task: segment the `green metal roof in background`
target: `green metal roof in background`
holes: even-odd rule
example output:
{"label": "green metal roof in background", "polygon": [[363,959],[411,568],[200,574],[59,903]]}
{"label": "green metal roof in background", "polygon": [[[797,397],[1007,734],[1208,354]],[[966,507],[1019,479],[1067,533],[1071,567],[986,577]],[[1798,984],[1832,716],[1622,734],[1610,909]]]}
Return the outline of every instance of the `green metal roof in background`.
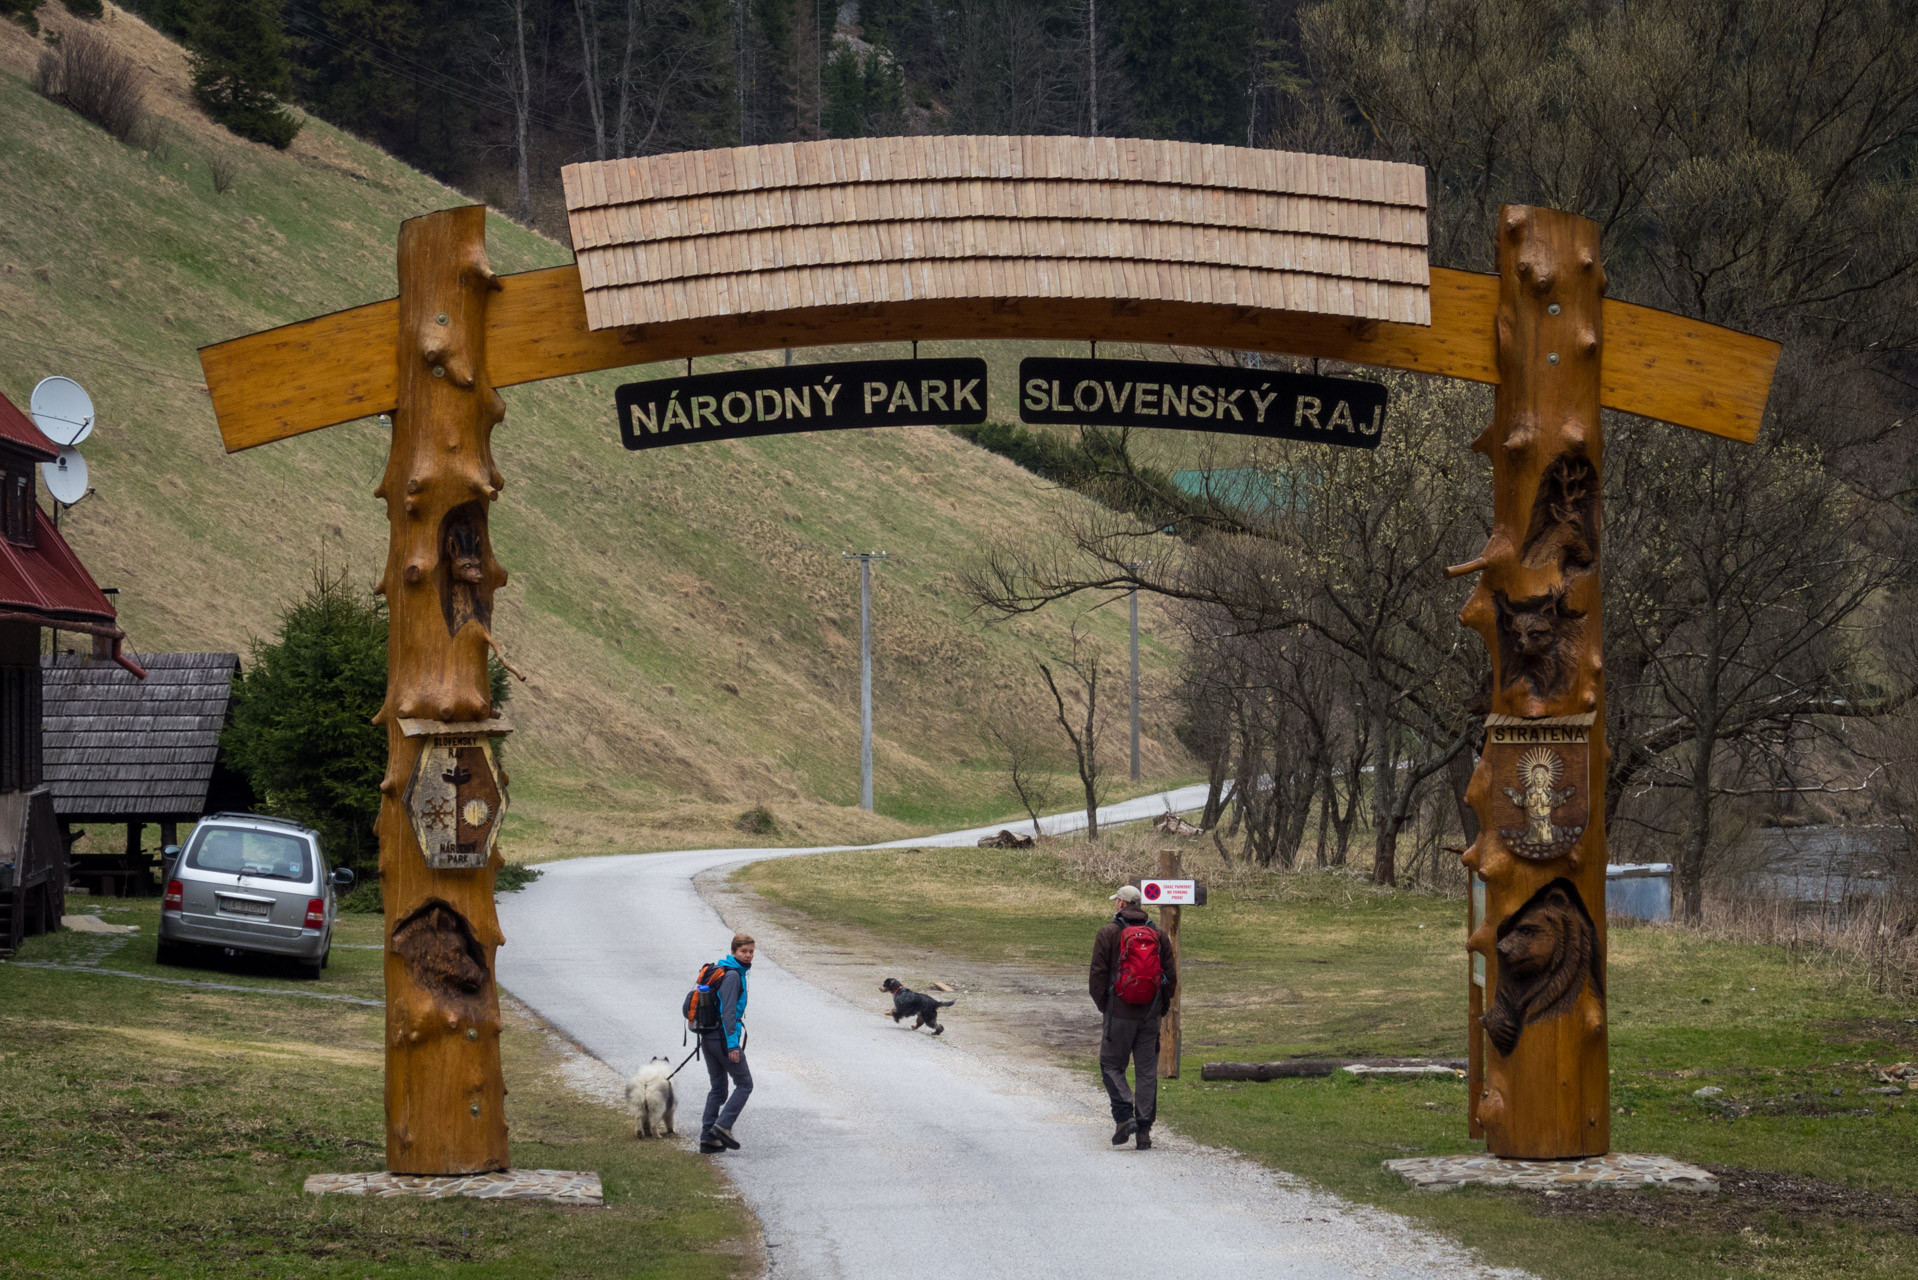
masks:
{"label": "green metal roof in background", "polygon": [[1245,467],[1233,468],[1176,470],[1171,475],[1172,483],[1187,496],[1257,515],[1270,515],[1298,508],[1307,502],[1315,478],[1306,474]]}

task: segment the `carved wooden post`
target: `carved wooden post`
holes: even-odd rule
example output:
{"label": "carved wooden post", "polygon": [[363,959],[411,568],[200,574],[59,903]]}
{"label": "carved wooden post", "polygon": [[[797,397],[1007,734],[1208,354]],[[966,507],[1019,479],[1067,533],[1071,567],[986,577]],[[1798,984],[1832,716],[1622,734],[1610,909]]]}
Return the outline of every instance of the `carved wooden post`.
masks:
{"label": "carved wooden post", "polygon": [[1472,1100],[1490,1152],[1504,1157],[1563,1158],[1606,1153],[1610,1143],[1605,995],[1604,707],[1599,548],[1601,299],[1605,288],[1596,223],[1562,212],[1507,205],[1497,223],[1501,291],[1496,323],[1499,381],[1493,422],[1474,444],[1494,465],[1494,526],[1482,557],[1457,571],[1483,570],[1460,619],[1480,633],[1491,652],[1492,682],[1486,746],[1467,793],[1480,829],[1463,862],[1483,883],[1484,909],[1467,945],[1485,964],[1483,1083]]}
{"label": "carved wooden post", "polygon": [[430,737],[409,736],[407,728],[457,727],[492,718],[488,665],[492,597],[507,575],[493,558],[487,531],[487,509],[504,481],[491,461],[490,434],[505,410],[487,375],[484,323],[488,300],[499,284],[485,257],[483,205],[428,214],[402,224],[399,246],[398,398],[387,470],[375,496],[386,499],[390,528],[389,556],[380,586],[390,612],[388,691],[379,719],[389,730],[389,756],[378,828],[385,920],[387,1166],[393,1173],[460,1174],[508,1167],[499,1043],[500,1019],[493,960],[501,935],[493,903],[494,865],[449,871],[428,867],[403,799]]}

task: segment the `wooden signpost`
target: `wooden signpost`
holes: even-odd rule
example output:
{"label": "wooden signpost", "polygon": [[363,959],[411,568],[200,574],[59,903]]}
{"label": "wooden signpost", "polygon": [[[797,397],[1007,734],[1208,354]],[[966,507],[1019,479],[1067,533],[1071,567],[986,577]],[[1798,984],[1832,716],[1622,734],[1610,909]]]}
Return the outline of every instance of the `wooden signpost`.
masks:
{"label": "wooden signpost", "polygon": [[[1182,1048],[1182,989],[1176,988],[1162,1019],[1158,1073],[1161,1078],[1174,1079],[1179,1077]],[[1170,902],[1165,895],[1153,895],[1159,904],[1159,921],[1169,940],[1175,971],[1180,953],[1179,932],[1183,907]],[[1160,880],[1179,880],[1183,875],[1182,860],[1177,849],[1163,848],[1158,851],[1158,876]],[[1195,891],[1181,896],[1190,899],[1195,906],[1201,900]],[[1142,884],[1142,896],[1147,889]]]}
{"label": "wooden signpost", "polygon": [[[243,449],[377,413],[393,414],[391,457],[381,487],[391,531],[382,589],[391,612],[386,771],[379,828],[387,930],[387,1161],[392,1172],[452,1175],[506,1167],[491,849],[508,781],[476,741],[498,730],[487,677],[495,592],[508,580],[490,547],[487,513],[505,485],[488,443],[505,410],[495,388],[602,369],[731,352],[907,339],[1096,339],[1315,357],[1496,383],[1495,421],[1476,445],[1494,464],[1494,526],[1465,615],[1494,655],[1492,732],[1471,789],[1481,833],[1467,856],[1481,910],[1469,944],[1488,985],[1473,1114],[1496,1155],[1566,1157],[1605,1150],[1603,687],[1599,650],[1599,409],[1620,409],[1743,441],[1757,437],[1778,345],[1667,313],[1605,300],[1595,225],[1567,214],[1513,207],[1500,213],[1497,277],[1427,267],[1424,172],[1412,166],[1168,142],[1057,138],[898,138],[765,146],[569,166],[564,175],[578,264],[499,278],[488,268],[480,206],[415,217],[399,233],[399,297],[204,348],[201,361],[226,448]],[[761,414],[756,386],[736,402],[738,435],[802,424]],[[1162,1049],[1162,1074],[1178,1074],[1177,1002]],[[421,786],[421,758],[450,761]],[[1311,430],[1295,394],[1296,428]]]}
{"label": "wooden signpost", "polygon": [[[1179,950],[1180,924],[1183,908],[1206,905],[1207,886],[1183,877],[1182,859],[1177,849],[1161,849],[1158,853],[1158,874],[1156,878],[1136,878],[1128,883],[1141,890],[1143,905],[1158,908],[1160,925],[1167,935],[1176,972]],[[1182,1022],[1181,1013],[1183,978],[1176,989],[1162,1018],[1158,1074],[1164,1078],[1178,1078],[1182,1048]]]}

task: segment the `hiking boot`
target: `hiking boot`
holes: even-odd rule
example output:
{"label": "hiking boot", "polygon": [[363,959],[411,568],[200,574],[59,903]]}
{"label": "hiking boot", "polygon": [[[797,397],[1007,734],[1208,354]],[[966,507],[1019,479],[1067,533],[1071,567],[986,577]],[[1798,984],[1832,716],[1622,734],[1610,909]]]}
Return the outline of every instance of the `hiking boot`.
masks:
{"label": "hiking boot", "polygon": [[1149,1150],[1152,1146],[1148,1127],[1142,1126],[1137,1129],[1136,1136],[1136,1150]]}
{"label": "hiking boot", "polygon": [[1110,1143],[1115,1146],[1121,1146],[1139,1129],[1135,1118],[1118,1122]]}
{"label": "hiking boot", "polygon": [[739,1150],[741,1146],[729,1129],[715,1125],[711,1132],[711,1136],[726,1149]]}
{"label": "hiking boot", "polygon": [[702,1154],[717,1154],[725,1151],[726,1147],[708,1130],[702,1134],[698,1146],[698,1151]]}

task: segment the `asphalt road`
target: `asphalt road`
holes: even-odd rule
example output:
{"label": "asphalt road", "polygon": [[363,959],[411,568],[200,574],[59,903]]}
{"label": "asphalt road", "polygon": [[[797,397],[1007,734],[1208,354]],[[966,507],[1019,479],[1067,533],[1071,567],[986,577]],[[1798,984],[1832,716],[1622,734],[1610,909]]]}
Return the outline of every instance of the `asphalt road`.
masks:
{"label": "asphalt road", "polygon": [[[1110,1146],[1111,1119],[1096,1079],[908,1031],[796,978],[763,948],[752,971],[747,1027],[756,1090],[736,1129],[744,1150],[719,1157],[763,1225],[772,1277],[811,1280],[1152,1276],[1226,1278],[1466,1277],[1492,1274],[1463,1250],[1392,1215],[1340,1201],[1248,1161],[1178,1139],[1176,1114],[1162,1118],[1152,1152]],[[500,901],[507,944],[498,954],[500,981],[509,991],[624,1075],[658,1053],[682,1057],[679,1006],[696,967],[724,952],[731,932],[694,889],[693,876],[712,868],[813,850],[698,850],[549,863],[541,880]],[[695,1135],[706,1081],[697,1060],[678,1076],[681,1132]],[[1159,813],[1165,796],[1111,808],[1110,821]],[[984,829],[899,844],[973,844]],[[1202,787],[1169,794],[1181,810],[1203,803]]]}

